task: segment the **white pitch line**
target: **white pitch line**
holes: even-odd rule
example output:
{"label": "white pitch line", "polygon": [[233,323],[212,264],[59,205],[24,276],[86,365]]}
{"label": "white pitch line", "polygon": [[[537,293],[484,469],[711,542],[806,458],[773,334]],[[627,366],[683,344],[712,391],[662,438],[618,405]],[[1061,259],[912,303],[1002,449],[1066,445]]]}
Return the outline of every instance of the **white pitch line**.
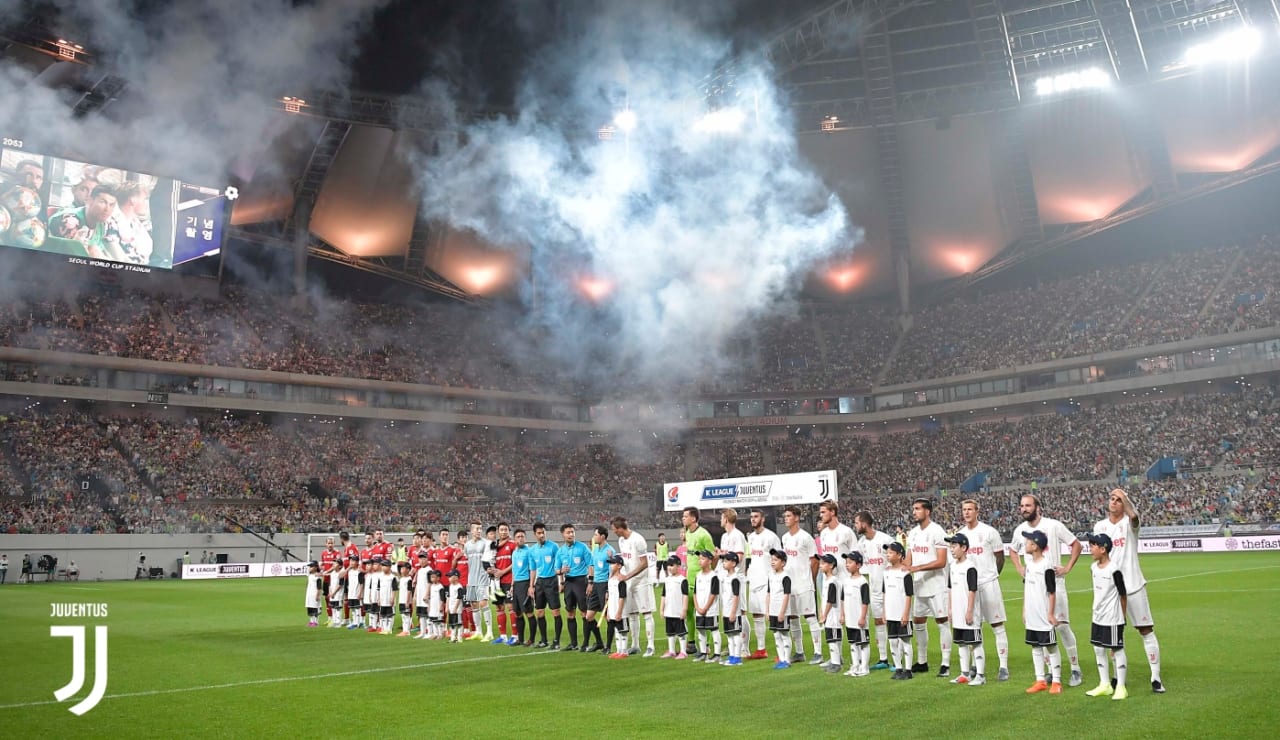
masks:
{"label": "white pitch line", "polygon": [[[371,674],[421,668],[490,661],[553,654],[549,651],[448,660],[391,667],[372,668],[301,676],[278,677],[200,686],[153,690],[105,695],[103,699],[133,698],[259,685]],[[56,700],[37,701],[0,705],[0,710],[59,704]]]}
{"label": "white pitch line", "polygon": [[1197,589],[1187,590],[1162,590],[1161,594],[1177,593],[1178,594],[1198,594],[1221,593],[1248,593],[1271,592],[1280,591],[1280,588],[1250,588],[1248,589],[1205,589],[1201,590]]}
{"label": "white pitch line", "polygon": [[[1165,582],[1189,578],[1226,573],[1231,573],[1280,568],[1280,564],[1251,567],[1246,568],[1228,569],[1185,574],[1155,579],[1147,579],[1146,584]],[[1086,588],[1073,591],[1067,593],[1092,593],[1092,588]],[[1023,601],[1023,596],[1008,597],[1005,601]]]}

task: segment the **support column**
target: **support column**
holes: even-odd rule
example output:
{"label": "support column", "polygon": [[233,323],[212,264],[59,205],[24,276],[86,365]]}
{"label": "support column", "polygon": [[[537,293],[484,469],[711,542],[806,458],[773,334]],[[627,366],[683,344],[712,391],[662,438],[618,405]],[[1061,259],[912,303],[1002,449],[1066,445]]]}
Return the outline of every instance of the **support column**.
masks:
{"label": "support column", "polygon": [[300,198],[295,201],[293,217],[294,232],[293,236],[294,276],[293,284],[295,300],[300,303],[305,300],[306,293],[307,262],[310,238],[310,220],[312,209],[312,202],[306,198]]}
{"label": "support column", "polygon": [[1016,237],[1026,246],[1043,240],[1043,232],[1026,143],[1026,137],[1016,110],[1021,95],[1013,66],[1010,44],[1003,14],[997,0],[969,0],[975,32],[983,65],[987,93],[1004,125],[1004,132],[993,141],[994,158],[1012,197],[1013,212],[1011,218]]}
{"label": "support column", "polygon": [[1280,3],[1275,0],[1236,0],[1236,4],[1245,20],[1255,28],[1265,34],[1274,32],[1280,24]]}
{"label": "support column", "polygon": [[911,253],[907,225],[900,160],[900,145],[898,140],[896,94],[893,81],[890,41],[887,30],[877,30],[864,37],[861,51],[868,100],[877,136],[878,170],[881,187],[886,199],[890,249],[898,290],[899,309],[903,315],[911,312],[910,290]]}
{"label": "support column", "polygon": [[[1137,31],[1129,0],[1094,0],[1095,10],[1115,65],[1119,80],[1122,84],[1136,87],[1148,79],[1149,69],[1140,37]],[[1153,198],[1158,200],[1177,192],[1177,183],[1163,130],[1159,122],[1148,112],[1146,106],[1136,105],[1129,108],[1125,120],[1127,138],[1144,167],[1151,184]]]}

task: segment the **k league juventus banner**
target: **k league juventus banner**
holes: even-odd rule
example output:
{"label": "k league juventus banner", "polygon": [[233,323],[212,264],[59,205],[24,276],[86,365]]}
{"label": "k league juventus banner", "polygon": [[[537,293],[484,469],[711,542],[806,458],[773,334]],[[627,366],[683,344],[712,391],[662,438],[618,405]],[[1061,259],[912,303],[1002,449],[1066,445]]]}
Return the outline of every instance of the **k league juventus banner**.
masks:
{"label": "k league juventus banner", "polygon": [[836,470],[715,480],[671,483],[664,484],[664,511],[676,511],[692,506],[701,509],[711,509],[785,506],[791,504],[816,504],[825,501],[836,501],[838,497]]}
{"label": "k league juventus banner", "polygon": [[307,564],[303,562],[273,562],[271,563],[239,563],[182,565],[182,579],[189,580],[239,578],[283,577],[305,575],[308,571]]}

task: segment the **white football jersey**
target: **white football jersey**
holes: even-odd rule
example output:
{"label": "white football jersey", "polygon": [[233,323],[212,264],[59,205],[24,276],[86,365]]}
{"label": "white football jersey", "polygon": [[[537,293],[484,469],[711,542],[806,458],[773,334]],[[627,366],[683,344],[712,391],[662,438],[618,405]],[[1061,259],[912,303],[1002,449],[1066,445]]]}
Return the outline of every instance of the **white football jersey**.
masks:
{"label": "white football jersey", "polygon": [[1112,549],[1110,553],[1110,559],[1123,574],[1126,588],[1130,594],[1144,588],[1146,581],[1138,561],[1138,536],[1129,519],[1126,515],[1119,522],[1113,523],[1108,519],[1102,519],[1094,525],[1093,532],[1106,534],[1112,539]]}
{"label": "white football jersey", "polygon": [[[746,565],[747,539],[741,531],[735,528],[731,531],[725,531],[721,538],[720,549],[727,552],[739,553],[740,559],[734,571],[742,576],[746,574]],[[720,568],[727,572],[726,563],[722,560],[719,564]],[[766,561],[768,559],[766,550]]]}
{"label": "white football jersey", "polygon": [[1034,527],[1026,522],[1019,524],[1014,530],[1011,545],[1013,552],[1021,555],[1025,564],[1030,563],[1030,556],[1026,554],[1023,532],[1040,531],[1046,535],[1047,543],[1045,550],[1046,557],[1055,565],[1060,565],[1063,550],[1070,547],[1077,539],[1074,533],[1061,522],[1051,518],[1042,516]]}
{"label": "white football jersey", "polygon": [[[840,581],[843,590],[842,597],[842,603],[844,615],[844,627],[858,627],[858,623],[862,613],[862,608],[864,603],[870,604],[871,592],[871,586],[864,575],[850,576],[846,573]],[[865,629],[873,624],[874,620],[868,607]],[[865,594],[866,602],[863,601]]]}
{"label": "white football jersey", "polygon": [[[911,557],[910,565],[919,566],[933,562],[939,556],[939,549],[945,552],[947,548],[945,530],[935,522],[931,522],[927,527],[914,526],[907,535],[907,550]],[[932,597],[945,591],[947,587],[946,574],[942,568],[914,573],[915,596]]]}
{"label": "white football jersey", "polygon": [[789,555],[785,565],[785,570],[791,577],[791,583],[792,593],[812,593],[815,589],[814,578],[812,572],[812,559],[816,552],[816,544],[812,536],[803,529],[798,529],[795,534],[784,532],[781,537],[782,549]]}
{"label": "white football jersey", "polygon": [[882,594],[884,590],[884,574],[887,564],[884,548],[895,540],[888,534],[878,530],[872,538],[863,538],[859,540],[859,547],[863,555],[864,560],[861,572],[868,578],[874,598],[876,594]]}
{"label": "white football jersey", "polygon": [[978,571],[979,584],[984,585],[998,580],[999,574],[997,567],[996,554],[1004,551],[1004,543],[997,530],[985,523],[979,521],[974,528],[962,527],[958,532],[966,535],[969,541],[969,548],[966,560],[972,560]]}
{"label": "white football jersey", "polygon": [[842,523],[833,529],[824,527],[818,532],[817,549],[818,555],[829,554],[834,555],[839,563],[843,554],[853,551],[856,547],[857,537],[853,529]]}
{"label": "white football jersey", "polygon": [[[639,566],[648,562],[647,541],[638,533],[633,530],[629,536],[620,538],[618,542],[618,553],[623,557],[624,563],[622,570],[623,575],[629,574]],[[649,570],[646,566],[640,573],[626,581],[633,589],[648,584],[649,580],[648,572]]]}
{"label": "white football jersey", "polygon": [[758,533],[754,531],[748,533],[747,538],[750,557],[747,569],[747,578],[752,590],[764,590],[768,588],[770,575],[772,571],[770,551],[783,548],[781,542],[777,535],[771,530],[764,528]]}
{"label": "white football jersey", "polygon": [[952,561],[950,568],[950,606],[952,627],[958,629],[980,629],[982,619],[980,598],[978,599],[976,590],[972,592],[974,596],[972,621],[966,621],[965,616],[968,605],[969,588],[968,575],[971,570],[976,574],[975,587],[981,580],[981,573],[976,563],[971,562],[971,558],[966,557],[965,563],[959,563]]}
{"label": "white football jersey", "polygon": [[1054,629],[1048,620],[1049,609],[1048,604],[1049,597],[1047,584],[1050,578],[1054,578],[1056,590],[1056,577],[1052,574],[1057,562],[1047,557],[1038,562],[1028,562],[1024,584],[1024,623],[1027,630],[1046,632]]}
{"label": "white football jersey", "polygon": [[1101,625],[1119,625],[1125,623],[1125,614],[1121,604],[1120,595],[1115,582],[1115,574],[1119,572],[1125,584],[1127,594],[1128,588],[1127,581],[1117,567],[1116,561],[1110,559],[1104,568],[1095,562],[1091,565],[1094,593],[1092,613],[1092,622]]}

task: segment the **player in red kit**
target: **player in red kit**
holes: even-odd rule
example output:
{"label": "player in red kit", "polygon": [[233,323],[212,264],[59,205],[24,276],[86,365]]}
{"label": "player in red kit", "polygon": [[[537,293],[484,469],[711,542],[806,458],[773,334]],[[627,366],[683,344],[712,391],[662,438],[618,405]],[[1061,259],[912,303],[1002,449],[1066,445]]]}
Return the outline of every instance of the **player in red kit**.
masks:
{"label": "player in red kit", "polygon": [[[326,545],[320,556],[320,571],[323,577],[324,594],[328,595],[330,588],[330,578],[336,571],[342,554],[336,549],[334,538],[330,537],[326,539]],[[329,619],[333,620],[333,614],[326,600],[326,612]]]}
{"label": "player in red kit", "polygon": [[[498,524],[495,559],[490,574],[494,586],[492,593],[493,602],[498,611],[497,620],[499,634],[494,644],[515,644],[516,639],[514,625],[513,601],[511,597],[512,583],[512,556],[516,549],[516,544],[510,537],[510,527],[508,523],[502,522]],[[508,636],[508,624],[512,629]]]}
{"label": "player in red kit", "polygon": [[429,551],[430,568],[442,574],[447,573],[454,569],[460,555],[457,549],[450,544],[450,533],[446,530],[441,530],[436,546]]}
{"label": "player in red kit", "polygon": [[376,530],[374,533],[374,543],[373,547],[375,551],[376,556],[379,560],[392,558],[393,546],[390,542],[385,540],[383,530]]}

